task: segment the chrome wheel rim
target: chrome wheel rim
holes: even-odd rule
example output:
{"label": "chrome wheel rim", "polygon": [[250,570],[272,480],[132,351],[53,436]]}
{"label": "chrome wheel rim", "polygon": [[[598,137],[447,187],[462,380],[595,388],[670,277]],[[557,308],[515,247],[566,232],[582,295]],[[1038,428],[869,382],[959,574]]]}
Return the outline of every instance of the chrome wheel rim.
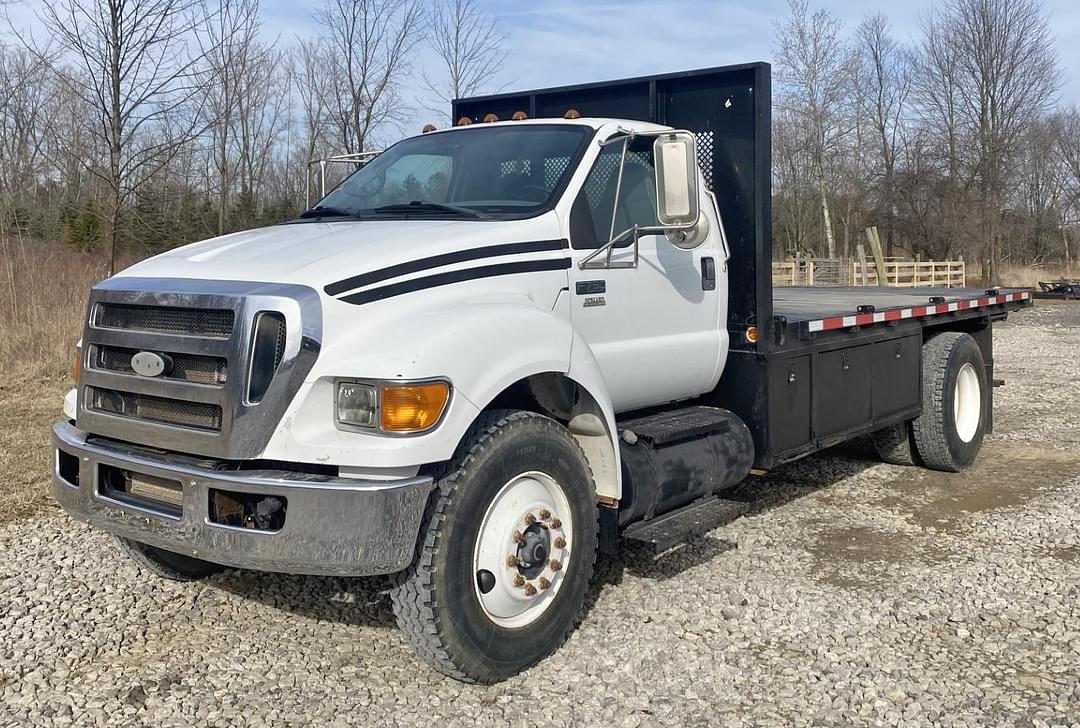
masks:
{"label": "chrome wheel rim", "polygon": [[539,471],[531,471],[515,476],[503,486],[489,505],[482,519],[473,553],[473,588],[484,613],[495,624],[508,628],[524,627],[538,619],[551,605],[566,578],[566,569],[573,545],[573,525],[568,501],[560,485],[551,476]]}
{"label": "chrome wheel rim", "polygon": [[953,411],[957,436],[965,443],[971,442],[975,436],[981,420],[981,391],[978,374],[973,364],[965,363],[961,368],[958,374],[955,387]]}

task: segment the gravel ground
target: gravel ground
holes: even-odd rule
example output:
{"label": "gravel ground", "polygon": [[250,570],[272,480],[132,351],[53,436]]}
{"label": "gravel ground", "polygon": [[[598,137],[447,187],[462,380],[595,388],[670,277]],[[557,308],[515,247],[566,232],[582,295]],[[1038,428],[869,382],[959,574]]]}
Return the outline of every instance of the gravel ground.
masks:
{"label": "gravel ground", "polygon": [[996,363],[1008,386],[997,391],[996,428],[973,472],[954,476],[877,464],[859,443],[814,457],[740,486],[735,496],[751,501],[751,515],[657,559],[635,550],[618,560],[602,560],[588,618],[559,652],[532,670],[495,687],[468,686],[440,677],[416,661],[395,630],[382,582],[228,572],[196,586],[150,579],[116,552],[109,538],[52,511],[0,527],[0,725],[431,725],[679,726],[716,725],[1080,725],[1080,304],[1042,304],[998,328]]}

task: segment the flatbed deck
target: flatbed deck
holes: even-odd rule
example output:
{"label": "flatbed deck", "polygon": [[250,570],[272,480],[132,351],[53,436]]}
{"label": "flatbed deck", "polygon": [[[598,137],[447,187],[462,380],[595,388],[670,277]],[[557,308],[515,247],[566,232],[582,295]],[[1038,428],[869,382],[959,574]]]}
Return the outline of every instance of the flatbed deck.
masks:
{"label": "flatbed deck", "polygon": [[1031,292],[1019,289],[941,288],[836,287],[782,287],[773,289],[773,314],[786,319],[789,324],[802,324],[809,333],[897,320],[921,317],[1005,304],[1030,301]]}

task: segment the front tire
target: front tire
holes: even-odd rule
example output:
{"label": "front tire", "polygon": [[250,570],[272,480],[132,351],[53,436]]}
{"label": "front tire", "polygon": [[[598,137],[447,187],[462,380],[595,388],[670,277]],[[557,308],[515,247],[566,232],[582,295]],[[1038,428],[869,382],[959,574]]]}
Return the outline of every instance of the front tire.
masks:
{"label": "front tire", "polygon": [[483,414],[464,439],[453,461],[446,466],[425,516],[414,565],[394,577],[391,598],[398,625],[419,655],[438,671],[464,682],[494,683],[518,673],[552,653],[562,644],[579,619],[591,577],[598,539],[598,517],[594,482],[584,454],[570,433],[555,420],[526,411],[495,411]]}
{"label": "front tire", "polygon": [[974,462],[983,441],[989,408],[987,375],[981,351],[974,339],[966,333],[944,332],[926,341],[922,349],[923,411],[912,423],[912,432],[920,459],[928,468],[949,472],[958,472],[968,467]]}

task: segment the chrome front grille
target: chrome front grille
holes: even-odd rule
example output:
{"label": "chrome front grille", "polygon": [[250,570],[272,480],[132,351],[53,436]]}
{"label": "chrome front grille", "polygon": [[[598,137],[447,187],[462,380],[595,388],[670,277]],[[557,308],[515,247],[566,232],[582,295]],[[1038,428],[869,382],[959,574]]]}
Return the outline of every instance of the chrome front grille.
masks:
{"label": "chrome front grille", "polygon": [[[222,357],[172,352],[164,352],[170,364],[161,377],[167,379],[221,387],[227,382],[228,372],[228,360]],[[136,374],[131,365],[131,360],[140,350],[121,347],[105,346],[93,346],[90,354],[89,361],[92,368],[132,375]]]}
{"label": "chrome front grille", "polygon": [[227,339],[232,335],[235,319],[234,310],[204,309],[112,303],[99,303],[94,310],[94,325],[100,328],[164,333],[220,339]]}
{"label": "chrome front grille", "polygon": [[[84,356],[76,425],[92,434],[178,452],[228,459],[258,458],[319,353],[321,334],[321,310],[318,293],[308,287],[245,282],[168,279],[110,278],[92,291],[83,341]],[[159,374],[142,376],[136,372],[131,359],[142,352],[158,355],[166,365]],[[259,397],[253,397],[253,363],[260,364]]]}
{"label": "chrome front grille", "polygon": [[207,431],[221,432],[223,410],[221,406],[107,389],[88,387],[88,398],[91,408],[97,411],[130,418]]}

